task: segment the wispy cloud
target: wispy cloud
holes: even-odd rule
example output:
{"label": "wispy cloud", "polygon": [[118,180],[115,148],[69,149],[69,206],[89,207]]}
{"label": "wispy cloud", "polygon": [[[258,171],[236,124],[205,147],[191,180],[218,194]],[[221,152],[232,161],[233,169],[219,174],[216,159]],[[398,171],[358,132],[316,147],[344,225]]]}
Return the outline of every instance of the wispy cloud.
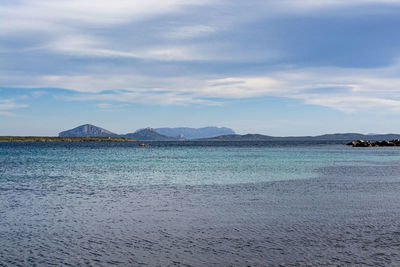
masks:
{"label": "wispy cloud", "polygon": [[[0,23],[0,36],[8,36],[12,38],[16,38],[20,41],[26,39],[20,48],[0,46],[0,51],[7,52],[19,52],[41,50],[39,51],[83,57],[122,58],[164,60],[201,60],[206,57],[194,46],[182,46],[177,43],[158,42],[151,45],[147,44],[142,45],[134,44],[128,47],[120,47],[116,44],[128,44],[132,38],[144,38],[140,37],[123,36],[117,37],[112,35],[120,27],[129,27],[137,32],[141,31],[140,26],[135,24],[148,20],[154,17],[181,12],[184,8],[208,5],[210,1],[190,1],[176,0],[158,1],[154,0],[146,1],[137,1],[117,0],[112,2],[103,0],[98,1],[90,0],[81,1],[75,0],[62,0],[58,1],[40,0],[22,0],[17,3],[0,6],[0,17],[8,23]],[[169,37],[181,39],[187,37],[192,37],[212,32],[212,28],[205,26],[182,27],[179,25],[166,30],[170,31]],[[152,39],[166,38],[164,32],[154,32]],[[142,32],[142,36],[148,34]]]}
{"label": "wispy cloud", "polygon": [[210,97],[231,98],[253,98],[265,96],[272,96],[299,99],[308,104],[323,106],[339,110],[345,112],[358,112],[369,110],[383,109],[390,112],[400,112],[400,80],[396,74],[400,68],[400,64],[392,67],[379,69],[362,69],[332,68],[304,69],[280,71],[269,73],[264,76],[238,77],[232,77],[209,81],[207,86],[198,91],[197,94]]}
{"label": "wispy cloud", "polygon": [[0,115],[7,116],[13,116],[16,114],[12,112],[16,109],[25,108],[29,106],[25,104],[20,104],[16,103],[13,99],[2,99],[4,100],[0,100]]}
{"label": "wispy cloud", "polygon": [[106,27],[131,21],[139,21],[147,18],[165,13],[175,12],[188,5],[199,5],[194,1],[170,0],[163,1],[151,0],[147,1],[131,0],[115,0],[111,2],[106,0],[87,0],[83,1],[77,0],[61,0],[57,1],[45,0],[22,0],[15,4],[3,5],[0,9],[0,13],[3,18],[7,18],[8,23],[2,24],[1,28],[4,29],[17,31],[24,30],[48,30],[53,28],[47,26],[55,25],[58,27],[62,25],[71,27],[101,25]]}
{"label": "wispy cloud", "polygon": [[68,35],[48,44],[47,48],[55,52],[70,55],[68,56],[87,57],[112,58],[150,59],[164,61],[185,61],[208,60],[214,60],[219,57],[207,57],[194,46],[188,46],[170,45],[158,46],[150,45],[149,47],[141,48],[137,48],[133,50],[111,49],[107,47],[111,46],[108,42],[94,37],[79,35]]}
{"label": "wispy cloud", "polygon": [[354,112],[377,109],[384,109],[390,112],[398,112],[400,105],[400,80],[397,75],[400,70],[400,63],[390,67],[371,69],[328,68],[313,68],[289,69],[248,76],[235,76],[212,78],[205,76],[182,77],[178,76],[170,77],[132,76],[128,74],[100,74],[73,76],[41,76],[27,82],[38,87],[45,87],[66,88],[77,93],[67,99],[72,100],[86,100],[170,105],[186,105],[191,104],[222,105],[221,100],[238,99],[248,99],[269,96],[298,99],[307,104],[323,106],[346,112]]}
{"label": "wispy cloud", "polygon": [[[194,104],[216,106],[220,106],[224,104],[216,100],[212,100],[194,96],[196,95],[187,93],[171,92],[161,92],[147,91],[133,90],[131,91],[127,90],[122,91],[114,91],[111,93],[91,93],[87,94],[84,93],[76,94],[65,99],[76,101],[107,101],[129,103],[138,103],[154,105],[190,105]],[[109,105],[111,104],[102,105],[98,108],[104,108],[113,107]]]}
{"label": "wispy cloud", "polygon": [[205,35],[209,35],[217,32],[217,28],[207,25],[195,25],[191,26],[184,26],[173,29],[171,31],[167,32],[163,35],[167,38],[183,39],[201,37]]}
{"label": "wispy cloud", "polygon": [[[14,3],[10,1],[0,7],[0,17],[8,23],[0,23],[0,35],[5,41],[0,44],[4,59],[1,64],[0,85],[9,87],[60,88],[71,90],[75,94],[68,99],[79,100],[94,100],[106,103],[113,102],[189,105],[193,104],[220,105],[224,100],[243,99],[271,96],[298,99],[308,104],[323,106],[347,112],[381,108],[396,112],[400,95],[400,64],[386,65],[398,54],[397,47],[400,42],[381,41],[387,45],[377,48],[366,41],[373,41],[368,31],[364,40],[360,37],[348,38],[353,32],[341,35],[347,28],[340,28],[340,39],[333,44],[325,38],[333,38],[322,25],[318,29],[318,21],[323,20],[325,26],[333,27],[344,9],[351,13],[355,5],[360,12],[367,6],[381,6],[400,7],[400,2],[392,0],[331,0],[325,1],[309,0],[255,1],[250,3],[234,1],[193,1],[173,0],[161,1],[117,0],[113,1],[101,0],[22,0]],[[351,63],[347,56],[367,47],[356,59],[362,61],[374,51],[372,65],[379,58],[387,59],[384,66],[372,66],[345,67],[335,61],[339,58]],[[2,101],[0,109],[3,113],[18,107],[16,103]],[[358,23],[353,27],[358,35],[363,24]],[[325,21],[324,14],[329,14],[337,20]],[[389,38],[396,38],[386,26]],[[106,109],[108,104],[99,104],[98,108]],[[382,51],[396,51],[381,56]],[[349,16],[346,21],[354,20],[353,16]]]}

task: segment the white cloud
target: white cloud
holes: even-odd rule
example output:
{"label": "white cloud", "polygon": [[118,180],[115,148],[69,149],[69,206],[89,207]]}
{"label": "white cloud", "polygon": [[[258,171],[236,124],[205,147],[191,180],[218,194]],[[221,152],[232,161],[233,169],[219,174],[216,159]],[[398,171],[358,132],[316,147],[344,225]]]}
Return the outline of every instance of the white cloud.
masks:
{"label": "white cloud", "polygon": [[[231,60],[242,59],[248,62],[255,58],[259,62],[268,63],[268,52],[273,57],[280,53],[268,48],[262,53],[258,50],[253,53],[250,48],[246,50],[245,45],[229,50],[229,43],[235,43],[234,36],[225,36],[217,41],[201,42],[200,38],[213,35],[241,23],[243,19],[257,19],[257,16],[270,16],[306,12],[310,13],[328,10],[333,7],[370,4],[400,4],[400,1],[379,0],[329,0],[325,1],[305,0],[260,1],[250,11],[243,15],[235,5],[255,5],[251,3],[225,1],[222,5],[216,1],[151,0],[147,1],[133,0],[24,0],[0,6],[0,16],[5,23],[0,23],[0,35],[24,37],[26,32],[30,36],[38,36],[38,43],[25,45],[32,45],[31,49],[42,49],[57,61],[56,54],[78,57],[141,59],[164,61],[216,61],[226,63]],[[186,74],[177,73],[166,78],[155,75],[148,71],[146,75],[138,75],[136,69],[140,64],[121,67],[121,73],[104,69],[95,72],[85,69],[81,72],[80,65],[73,66],[61,73],[53,72],[34,74],[4,73],[0,74],[0,82],[2,86],[15,87],[48,87],[65,88],[78,92],[74,99],[126,102],[136,102],[166,104],[219,104],[219,98],[226,99],[254,98],[266,96],[272,96],[298,99],[310,104],[324,106],[348,112],[382,107],[396,112],[400,95],[400,63],[388,68],[356,69],[328,67],[324,68],[280,68],[279,70],[256,74],[192,75],[196,70],[190,71]],[[143,28],[141,36],[130,36],[123,34],[117,37],[112,34],[114,28],[122,25],[141,28],[136,23],[150,20],[161,15],[184,11],[188,5],[211,5],[215,7],[214,21],[200,21],[195,19],[187,24],[185,19],[175,21],[167,25]],[[9,112],[11,103],[3,102],[1,112]],[[229,69],[228,64],[218,69],[221,74],[223,67]],[[143,36],[143,42],[135,42]],[[200,18],[205,17],[203,9]],[[113,93],[103,93],[110,89]],[[148,33],[149,28],[155,32]],[[223,19],[215,15],[222,15]]]}
{"label": "white cloud", "polygon": [[[15,33],[21,31],[52,31],[69,28],[75,28],[99,26],[104,27],[112,27],[116,25],[130,22],[141,21],[164,14],[181,11],[190,6],[201,6],[208,5],[216,7],[226,7],[235,6],[236,3],[231,1],[211,0],[204,0],[200,1],[192,0],[149,0],[145,1],[137,0],[56,0],[21,0],[14,3],[2,4],[0,7],[0,16],[5,23],[0,24],[0,34],[6,34]],[[373,4],[389,4],[393,5],[400,4],[398,0],[326,0],[322,1],[318,0],[287,0],[273,1],[269,0],[250,4],[254,6],[265,5],[271,12],[268,13],[276,13],[312,11],[318,9],[328,9],[337,6],[347,6]],[[214,31],[214,29],[206,25],[199,25],[195,26],[185,26],[179,27],[170,35],[179,38],[184,37],[193,36]]]}
{"label": "white cloud", "polygon": [[[212,87],[207,87],[201,92],[208,94],[216,94],[223,98],[243,98],[269,96],[292,98],[301,100],[308,104],[318,105],[340,110],[344,112],[353,112],[377,109],[384,109],[387,111],[400,112],[400,79],[395,75],[391,76],[387,76],[393,68],[373,69],[320,68],[316,69],[307,69],[280,71],[268,74],[264,77],[243,77],[229,78],[228,81],[235,81],[225,85]],[[400,65],[395,68],[400,69]]]}
{"label": "white cloud", "polygon": [[[128,25],[134,28],[141,29],[135,23],[151,19],[164,14],[169,14],[183,11],[186,7],[208,5],[211,1],[167,0],[163,1],[153,0],[144,1],[136,0],[116,0],[112,1],[104,0],[23,0],[17,3],[0,6],[0,16],[5,23],[0,23],[0,35],[16,38],[21,45],[17,49],[9,47],[0,47],[0,51],[4,53],[10,52],[38,50],[78,57],[125,58],[149,59],[167,61],[205,60],[205,55],[194,45],[180,45],[176,43],[165,44],[161,42],[151,44],[139,45],[135,44],[129,45],[129,36],[112,37],[113,28],[123,25]],[[214,30],[210,27],[202,25],[198,26],[182,27],[178,25],[171,32],[171,37],[180,38],[203,35]],[[164,29],[159,28],[153,34],[154,38],[161,38],[164,34]],[[110,31],[102,34],[98,32],[106,30]],[[37,41],[30,41],[36,37]],[[137,36],[136,38],[149,38]],[[22,42],[24,38],[28,40]]]}
{"label": "white cloud", "polygon": [[[200,1],[190,0],[167,0],[163,1],[153,0],[144,1],[136,0],[56,0],[22,0],[18,2],[0,6],[0,16],[5,23],[0,23],[0,35],[28,39],[24,41],[18,41],[22,46],[17,48],[18,51],[38,50],[70,56],[83,57],[143,59],[166,61],[223,61],[227,62],[237,60],[267,60],[277,58],[281,52],[271,47],[265,49],[262,54],[250,51],[237,52],[232,46],[232,40],[226,39],[221,39],[213,43],[209,41],[202,43],[196,38],[211,36],[226,30],[234,31],[235,27],[249,20],[256,20],[261,17],[276,16],[283,14],[297,12],[313,12],[317,9],[328,9],[333,6],[362,5],[362,1],[344,1],[336,0],[320,1],[312,0],[300,1],[294,0],[268,1],[246,4],[220,0],[204,0]],[[186,8],[195,6],[203,6],[211,8],[215,15],[207,17],[207,8],[202,9],[199,16],[210,22],[197,19],[172,19],[171,23],[161,26],[151,27],[151,21],[161,16],[179,12],[184,15]],[[122,25],[127,25],[131,28],[137,29],[138,36],[123,35],[113,36],[113,30]],[[0,47],[0,51],[7,52],[15,52],[15,48]],[[241,5],[245,5],[249,12],[241,12]],[[144,38],[140,44],[132,40]],[[145,25],[142,30],[143,24],[134,24],[145,21]],[[384,1],[393,4],[397,1]],[[371,0],[367,3],[379,3]],[[30,40],[37,38],[36,42]]]}

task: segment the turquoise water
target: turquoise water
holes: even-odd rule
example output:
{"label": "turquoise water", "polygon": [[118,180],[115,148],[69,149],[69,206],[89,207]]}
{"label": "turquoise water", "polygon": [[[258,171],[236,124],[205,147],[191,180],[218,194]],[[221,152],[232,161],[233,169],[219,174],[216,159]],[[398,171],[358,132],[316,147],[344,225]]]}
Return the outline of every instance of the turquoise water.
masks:
{"label": "turquoise water", "polygon": [[252,147],[218,146],[169,146],[142,148],[136,145],[88,144],[71,143],[69,144],[27,144],[1,145],[0,150],[0,178],[9,180],[33,182],[39,179],[48,179],[58,181],[87,182],[99,184],[140,185],[175,184],[197,185],[251,183],[297,179],[314,178],[321,175],[319,170],[324,167],[347,165],[366,166],[396,163],[400,161],[400,152],[396,149],[356,149],[342,145],[303,145],[278,147],[274,146]]}
{"label": "turquoise water", "polygon": [[157,266],[179,265],[188,266],[275,266],[279,265],[344,266],[348,265],[365,266],[399,265],[400,260],[400,149],[396,147],[380,148],[351,148],[341,143],[269,142],[159,142],[151,142],[149,147],[139,147],[137,143],[107,143],[0,143],[0,266],[136,266],[140,265]]}

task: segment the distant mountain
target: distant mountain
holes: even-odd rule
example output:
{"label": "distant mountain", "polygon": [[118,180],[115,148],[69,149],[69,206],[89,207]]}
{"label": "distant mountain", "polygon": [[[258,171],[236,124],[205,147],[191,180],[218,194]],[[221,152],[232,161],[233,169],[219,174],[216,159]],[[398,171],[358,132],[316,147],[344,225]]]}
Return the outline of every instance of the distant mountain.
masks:
{"label": "distant mountain", "polygon": [[85,124],[69,130],[65,131],[59,133],[59,137],[116,137],[119,135],[112,132],[102,128],[89,124]]}
{"label": "distant mountain", "polygon": [[151,128],[146,128],[137,131],[133,133],[129,133],[125,135],[122,136],[128,138],[143,140],[160,141],[166,141],[179,140],[176,138],[174,138],[163,135],[160,134],[153,129]]}
{"label": "distant mountain", "polygon": [[[212,137],[223,134],[230,133],[234,133],[232,129],[221,127],[222,128],[214,127],[206,127],[198,129],[182,127],[183,128],[161,128],[157,129],[149,128],[141,129],[133,133],[129,133],[124,135],[120,135],[99,127],[90,124],[86,124],[77,127],[73,129],[67,130],[59,133],[59,137],[123,137],[135,139],[146,140],[168,141],[173,140],[191,139],[203,137]],[[168,133],[167,135],[162,133]]]}
{"label": "distant mountain", "polygon": [[313,141],[342,141],[363,140],[376,141],[381,140],[385,140],[400,139],[400,134],[391,134],[371,135],[367,135],[356,133],[339,133],[335,134],[328,134],[316,136],[300,136],[278,137],[257,134],[253,134],[239,135],[238,134],[232,135],[228,135],[218,136],[213,138],[209,138],[199,139],[197,140],[212,141]]}
{"label": "distant mountain", "polygon": [[163,135],[170,137],[178,137],[186,139],[190,139],[209,138],[218,136],[222,135],[226,135],[235,134],[235,133],[232,129],[224,127],[213,127],[193,128],[183,127],[180,127],[176,128],[156,128],[155,131],[160,134]]}
{"label": "distant mountain", "polygon": [[[279,137],[257,134],[247,134],[243,135],[235,134],[230,128],[206,127],[198,129],[182,127],[183,128],[160,128],[156,129],[150,128],[141,129],[133,133],[129,133],[125,135],[120,135],[99,127],[90,124],[87,124],[65,131],[59,133],[59,137],[123,137],[141,140],[166,141],[183,140],[182,135],[186,139],[192,139],[204,141],[313,141],[349,141],[360,140],[375,141],[400,139],[400,134],[388,134],[366,135],[358,133],[343,133],[327,134],[315,136],[297,136]],[[232,134],[228,134],[205,138],[198,138],[195,136],[204,136],[217,134],[221,132],[229,132]]]}

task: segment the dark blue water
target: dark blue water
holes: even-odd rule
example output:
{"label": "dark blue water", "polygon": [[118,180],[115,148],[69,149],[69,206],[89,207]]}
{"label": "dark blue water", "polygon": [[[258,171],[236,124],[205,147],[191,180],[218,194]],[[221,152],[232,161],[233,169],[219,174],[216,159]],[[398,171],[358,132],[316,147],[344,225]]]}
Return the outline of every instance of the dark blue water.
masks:
{"label": "dark blue water", "polygon": [[400,263],[400,149],[395,147],[387,148],[353,148],[345,146],[340,142],[215,142],[151,142],[149,147],[143,148],[134,143],[0,143],[0,265],[12,266],[19,265],[97,265],[101,266],[116,265],[215,265],[395,265]]}

